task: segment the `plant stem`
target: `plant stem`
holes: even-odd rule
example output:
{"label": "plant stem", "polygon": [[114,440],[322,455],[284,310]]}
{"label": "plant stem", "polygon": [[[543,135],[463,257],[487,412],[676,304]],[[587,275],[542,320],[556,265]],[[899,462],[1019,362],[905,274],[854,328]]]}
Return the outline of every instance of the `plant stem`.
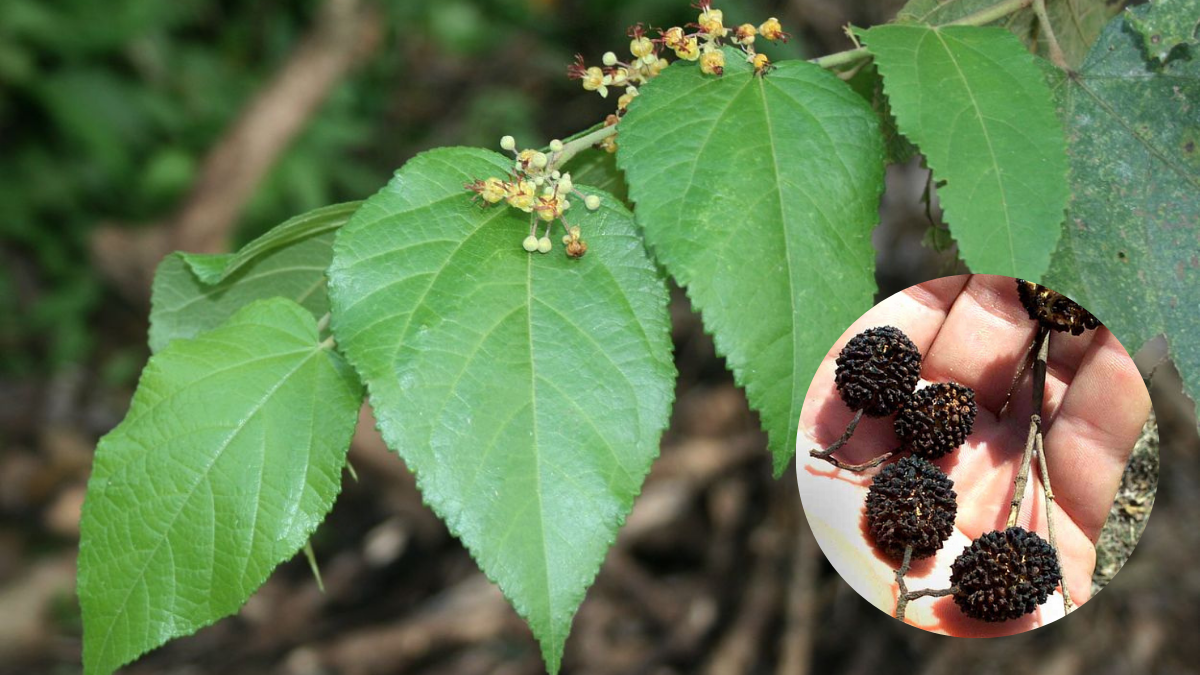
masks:
{"label": "plant stem", "polygon": [[957,20],[949,22],[943,25],[952,26],[964,25],[969,26],[982,26],[993,22],[1030,6],[1034,0],[1005,0],[990,7]]}
{"label": "plant stem", "polygon": [[[1032,4],[1035,0],[1005,0],[988,8],[942,25],[947,26],[982,26],[1026,8]],[[823,68],[831,68],[855,62],[870,57],[869,49],[862,47],[857,48],[824,56],[809,61]]]}
{"label": "plant stem", "polygon": [[1044,402],[1045,384],[1050,336],[1050,328],[1041,325],[1035,339],[1036,353],[1032,368],[1033,389],[1032,393],[1033,411],[1030,417],[1030,425],[1021,465],[1014,486],[1014,492],[1010,506],[1010,512],[1007,522],[1007,527],[1014,527],[1018,519],[1027,481],[1034,446],[1041,435],[1041,414]]}
{"label": "plant stem", "polygon": [[1040,424],[1036,414],[1031,417],[1029,430],[1021,464],[1014,485],[1014,490],[1010,505],[1010,511],[1005,527],[1014,527],[1018,519],[1026,487],[1034,447],[1036,443],[1037,431]]}
{"label": "plant stem", "polygon": [[317,321],[317,332],[320,333],[324,332],[328,327],[330,323],[331,319],[331,312],[327,312]]}
{"label": "plant stem", "polygon": [[1033,7],[1036,15],[1045,35],[1049,49],[1049,56],[1052,63],[1063,71],[1071,72],[1066,59],[1054,32],[1053,27],[1049,19],[1045,4],[1045,0],[1034,0]]}
{"label": "plant stem", "polygon": [[903,450],[901,448],[897,448],[866,462],[859,464],[848,464],[832,457],[818,454],[818,451],[811,451],[809,455],[822,459],[838,468],[856,472],[860,472],[879,465]]}
{"label": "plant stem", "polygon": [[1074,607],[1067,585],[1066,574],[1061,553],[1057,545],[1053,513],[1055,497],[1052,490],[1047,462],[1044,449],[1044,440],[1040,431],[1036,437],[1036,450],[1039,461],[1039,470],[1044,490],[1044,506],[1046,514],[1047,527],[1049,543],[1055,554],[1062,576],[1061,586],[1063,594],[1064,613],[1070,613]]}
{"label": "plant stem", "polygon": [[1020,381],[1026,370],[1030,368],[1031,361],[1036,357],[1036,353],[1039,347],[1036,337],[1030,344],[1013,378],[1012,382],[1006,395],[1004,403],[997,416],[1002,419],[1006,417],[1011,403],[1012,397]]}
{"label": "plant stem", "polygon": [[823,68],[831,68],[851,63],[869,57],[870,53],[868,49],[864,47],[860,47],[850,50],[839,52],[815,59],[811,60],[811,62]]}
{"label": "plant stem", "polygon": [[315,556],[311,541],[305,543],[303,550],[311,571],[316,581],[318,588],[321,593],[325,592],[323,581]]}
{"label": "plant stem", "polygon": [[895,617],[902,621],[905,619],[906,607],[909,600],[905,577],[910,568],[911,561],[913,550],[911,545],[906,547],[901,567],[897,569],[895,574],[898,585],[898,596]]}
{"label": "plant stem", "polygon": [[926,597],[943,597],[955,594],[958,590],[957,586],[944,589],[924,589],[907,593],[907,599],[910,600]]}
{"label": "plant stem", "polygon": [[845,444],[853,434],[864,414],[864,410],[858,410],[841,437],[832,444],[823,450],[813,450],[810,452],[811,456],[819,458],[826,458]]}
{"label": "plant stem", "polygon": [[598,128],[594,131],[564,143],[563,149],[555,158],[553,168],[559,168],[564,165],[578,153],[617,133],[619,123]]}

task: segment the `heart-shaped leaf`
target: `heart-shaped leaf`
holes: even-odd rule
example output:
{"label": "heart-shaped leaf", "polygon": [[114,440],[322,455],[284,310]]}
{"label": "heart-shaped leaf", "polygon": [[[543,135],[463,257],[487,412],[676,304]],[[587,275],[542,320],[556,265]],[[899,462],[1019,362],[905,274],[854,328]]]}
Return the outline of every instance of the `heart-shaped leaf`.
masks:
{"label": "heart-shaped leaf", "polygon": [[549,255],[525,253],[520,243],[529,230],[529,216],[504,204],[487,207],[474,203],[463,184],[509,172],[512,161],[483,150],[452,148],[425,153],[406,163],[386,189],[369,199],[337,237],[330,279],[334,334],[367,385],[382,435],[415,472],[424,498],[470,550],[485,573],[498,584],[538,637],[548,669],[556,673],[573,616],[642,485],[667,422],[674,380],[665,288],[635,231],[632,217],[612,196],[603,195],[601,209],[588,213],[580,201],[566,216],[581,229],[590,249],[582,259],[567,258],[560,248]]}
{"label": "heart-shaped leaf", "polygon": [[875,253],[870,241],[883,186],[884,150],[876,116],[863,98],[827,71],[807,62],[783,62],[764,76],[756,76],[737,51],[728,50],[724,77],[704,76],[694,64],[676,63],[644,87],[623,120],[618,140],[618,164],[624,169],[640,225],[657,258],[686,290],[767,431],[777,476],[793,458],[800,407],[818,363],[843,330],[871,306],[876,287],[873,274]]}
{"label": "heart-shaped leaf", "polygon": [[[1057,71],[1051,72],[1068,136],[1073,196],[1063,237],[1044,283],[1073,297],[1098,316],[1132,352],[1155,336],[1164,332],[1189,396],[1200,402],[1200,265],[1200,59],[1174,59],[1163,65],[1148,68],[1136,36],[1127,29],[1125,15],[1112,20],[1080,71],[1070,78]],[[1148,11],[1144,6],[1130,10],[1135,17]]]}
{"label": "heart-shaped leaf", "polygon": [[1068,196],[1066,155],[1062,127],[1054,112],[1053,98],[1034,59],[1016,37],[1003,29],[957,26],[938,28],[916,25],[884,25],[862,32],[863,40],[875,59],[898,126],[923,151],[935,179],[945,183],[936,190],[963,258],[973,271],[1036,279],[1045,272],[1060,234]]}
{"label": "heart-shaped leaf", "polygon": [[274,299],[248,304],[217,329],[190,340],[177,340],[149,360],[126,419],[99,442],[82,516],[78,588],[83,613],[85,673],[107,673],[172,638],[187,635],[237,610],[278,564],[293,556],[307,541],[330,508],[341,486],[341,472],[362,399],[357,379],[327,343],[320,343],[315,320],[307,310],[288,300]]}

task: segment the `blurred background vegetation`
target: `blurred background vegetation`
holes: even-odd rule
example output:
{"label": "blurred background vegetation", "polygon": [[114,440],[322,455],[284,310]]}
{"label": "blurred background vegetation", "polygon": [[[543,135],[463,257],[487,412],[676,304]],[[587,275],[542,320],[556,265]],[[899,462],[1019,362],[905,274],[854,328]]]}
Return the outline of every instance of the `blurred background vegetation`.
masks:
{"label": "blurred background vegetation", "polygon": [[[78,672],[80,626],[72,588],[78,514],[95,440],[122,418],[146,357],[147,279],[162,252],[195,241],[237,246],[303,210],[370,196],[412,154],[445,144],[494,147],[505,133],[532,147],[600,122],[612,106],[564,77],[575,52],[595,62],[605,50],[623,50],[629,24],[667,26],[695,20],[687,0],[319,0],[244,2],[225,0],[4,0],[0,5],[0,674]],[[581,611],[567,649],[567,672],[873,672],[899,665],[928,672],[1004,671],[1042,662],[985,647],[973,652],[895,623],[858,599],[825,564],[805,531],[793,478],[772,482],[763,436],[681,292],[672,306],[680,380],[676,413],[644,495]],[[318,594],[303,560],[285,565],[237,617],[159,650],[128,670],[137,673],[538,673],[541,665],[527,630],[423,504],[407,472],[364,423],[350,455],[363,479],[346,490],[315,543],[329,592]],[[1051,656],[1056,672],[1191,671],[1198,655],[1193,641],[1177,640],[1175,624],[1195,624],[1197,609],[1183,609],[1167,589],[1195,593],[1200,584],[1192,559],[1200,534],[1171,524],[1200,518],[1200,450],[1194,421],[1159,345],[1141,355],[1146,370],[1159,369],[1154,388],[1165,454],[1180,461],[1158,503],[1174,516],[1146,533],[1154,552],[1113,602],[1088,604],[1069,625],[1018,638]],[[923,196],[928,174],[915,161],[891,169],[876,244],[881,295],[960,268],[950,247],[934,245]],[[877,24],[894,16],[901,0],[729,0],[717,3],[731,23],[778,16],[795,38],[772,53],[775,58],[820,56],[850,46],[841,26]],[[1122,494],[1120,552],[1104,562],[1104,582],[1121,565],[1150,512],[1157,461],[1147,459]],[[1083,654],[1058,650],[1055,635],[1089,645]],[[1174,560],[1171,583],[1163,583],[1155,561]]]}

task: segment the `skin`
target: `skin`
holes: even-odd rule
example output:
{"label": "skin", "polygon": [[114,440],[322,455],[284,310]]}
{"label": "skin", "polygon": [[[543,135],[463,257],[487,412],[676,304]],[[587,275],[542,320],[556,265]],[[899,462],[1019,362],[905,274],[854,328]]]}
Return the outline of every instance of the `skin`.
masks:
{"label": "skin", "polygon": [[[834,385],[835,359],[847,340],[868,327],[891,325],[903,330],[923,353],[920,388],[931,382],[954,381],[974,388],[979,411],[966,445],[934,462],[953,479],[959,502],[955,532],[935,556],[914,561],[906,580],[909,590],[949,588],[950,564],[972,540],[987,531],[1004,528],[1032,412],[1030,374],[1024,375],[1004,418],[998,416],[1016,372],[1034,338],[1037,327],[1020,304],[1013,279],[1004,276],[962,275],[920,284],[884,300],[847,329],[824,358],[807,393],[800,420],[797,462],[798,481],[805,512],[820,547],[843,578],[862,596],[890,615],[895,610],[897,587],[893,571],[901,564],[875,549],[863,516],[866,492],[879,467],[858,475],[809,456],[810,449],[825,447],[839,437],[853,415],[841,400]],[[1079,336],[1051,332],[1043,425],[1047,461],[1055,495],[1054,520],[1068,588],[1076,606],[1088,601],[1095,562],[1095,544],[1114,499],[1125,464],[1150,410],[1150,397],[1131,358],[1110,331],[1102,327]],[[906,622],[929,631],[964,637],[989,637],[1020,633],[1063,616],[1062,595],[1057,592],[1034,613],[1017,620],[990,624],[963,616],[951,597],[916,599],[908,604]],[[867,418],[835,456],[848,463],[863,462],[898,447],[891,418]],[[1043,493],[1035,456],[1018,524],[1047,538]]]}

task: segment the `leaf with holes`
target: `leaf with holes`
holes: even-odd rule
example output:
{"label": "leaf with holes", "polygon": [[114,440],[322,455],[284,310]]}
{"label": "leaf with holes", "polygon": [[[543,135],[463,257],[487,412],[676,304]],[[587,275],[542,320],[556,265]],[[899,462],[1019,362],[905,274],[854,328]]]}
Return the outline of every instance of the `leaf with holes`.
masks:
{"label": "leaf with holes", "polygon": [[870,241],[883,188],[884,150],[876,116],[864,99],[832,74],[807,62],[782,62],[764,77],[756,76],[738,53],[730,50],[724,77],[704,76],[694,64],[676,63],[647,85],[631,105],[618,138],[618,164],[624,169],[639,222],[656,257],[686,289],[752,406],[759,411],[770,442],[777,476],[794,456],[798,412],[817,365],[844,328],[871,306],[876,288],[873,273],[875,253]]}
{"label": "leaf with holes", "polygon": [[325,285],[325,271],[331,260],[334,233],[358,210],[359,202],[321,208],[289,220],[248,244],[235,254],[210,255],[178,253],[167,256],[158,266],[153,284],[150,320],[150,348],[157,353],[173,339],[193,337],[215,327],[245,305],[256,300],[274,297],[284,297],[299,303],[318,318],[329,310]]}
{"label": "leaf with holes", "polygon": [[[1062,241],[1044,283],[1069,295],[1095,313],[1132,353],[1157,334],[1166,333],[1170,350],[1192,400],[1200,401],[1200,283],[1200,60],[1175,59],[1156,69],[1148,69],[1136,35],[1127,30],[1124,15],[1113,20],[1076,76],[1067,78],[1055,70],[1052,75],[1067,133],[1073,196]],[[1130,11],[1140,14],[1147,10],[1141,7]]]}
{"label": "leaf with holes", "polygon": [[883,77],[885,89],[900,130],[920,147],[936,179],[946,183],[937,189],[944,213],[965,262],[973,271],[1036,279],[1044,273],[1059,237],[1068,195],[1065,148],[1061,124],[1055,115],[1052,96],[1033,58],[1013,35],[999,28],[954,27],[938,28],[914,25],[879,26],[861,33]]}
{"label": "leaf with holes", "polygon": [[[1162,61],[1167,61],[1177,47],[1196,44],[1197,31],[1200,26],[1200,7],[1195,0],[1156,0],[1142,8],[1127,10],[1126,19],[1129,26],[1141,36],[1143,49],[1152,58]],[[1200,57],[1200,54],[1194,54],[1193,58]]]}
{"label": "leaf with holes", "polygon": [[631,216],[611,195],[602,195],[602,208],[590,213],[579,202],[566,216],[582,229],[589,251],[580,259],[567,258],[560,244],[550,255],[528,254],[521,248],[531,217],[504,205],[485,207],[474,202],[463,184],[509,172],[512,160],[483,150],[452,148],[423,153],[404,165],[386,189],[369,199],[337,237],[330,279],[334,335],[363,378],[384,439],[416,473],[423,496],[528,621],[551,672],[557,671],[572,618],[642,485],[667,422],[674,382],[665,287],[638,238]]}
{"label": "leaf with holes", "polygon": [[353,372],[318,337],[316,323],[307,310],[288,300],[273,298],[248,305],[216,329],[189,340],[177,340],[151,359],[142,376],[126,419],[99,442],[82,516],[78,588],[83,613],[85,673],[107,673],[172,638],[187,635],[237,610],[277,565],[293,556],[307,541],[330,508],[340,488],[342,467],[360,407],[361,392]]}

